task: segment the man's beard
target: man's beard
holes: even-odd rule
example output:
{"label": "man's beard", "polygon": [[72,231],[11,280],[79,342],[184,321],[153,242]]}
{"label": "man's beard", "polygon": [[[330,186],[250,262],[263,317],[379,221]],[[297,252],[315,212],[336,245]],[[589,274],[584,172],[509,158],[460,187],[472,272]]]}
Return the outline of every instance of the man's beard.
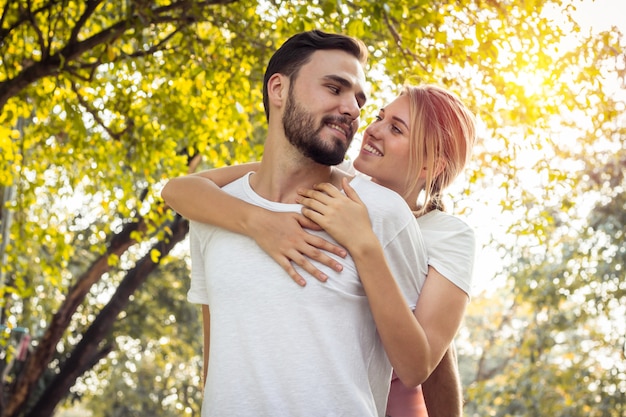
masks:
{"label": "man's beard", "polygon": [[[291,144],[299,150],[304,156],[309,158],[317,163],[329,166],[338,164],[343,161],[349,145],[354,135],[351,122],[348,118],[339,116],[327,116],[323,118],[318,129],[314,131],[315,120],[313,116],[297,104],[290,89],[284,115],[282,120],[286,136]],[[345,126],[350,126],[347,135],[346,141],[333,137],[331,142],[321,140],[320,133],[327,123],[332,123]]]}

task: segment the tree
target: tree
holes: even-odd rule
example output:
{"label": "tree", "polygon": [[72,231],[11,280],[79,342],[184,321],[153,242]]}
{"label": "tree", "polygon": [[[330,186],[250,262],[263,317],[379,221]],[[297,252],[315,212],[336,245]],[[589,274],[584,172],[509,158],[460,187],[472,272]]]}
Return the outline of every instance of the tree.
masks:
{"label": "tree", "polygon": [[[511,305],[504,309],[485,305],[470,316],[468,326],[484,330],[472,334],[474,349],[467,349],[461,362],[466,365],[466,375],[472,375],[467,382],[469,389],[468,415],[527,416],[542,414],[556,415],[617,417],[624,414],[626,401],[626,370],[625,366],[626,340],[623,321],[626,296],[623,266],[626,259],[626,241],[624,235],[624,221],[626,152],[622,149],[616,157],[612,155],[613,163],[602,167],[600,176],[596,175],[599,165],[593,167],[584,186],[596,189],[607,187],[611,190],[603,194],[607,200],[597,204],[581,227],[564,234],[564,226],[554,227],[547,233],[549,241],[540,249],[528,247],[519,251],[526,257],[519,260],[506,271],[510,274],[508,285],[496,294]],[[485,319],[485,312],[490,321],[495,319],[496,326],[486,326],[479,321]]]}
{"label": "tree", "polygon": [[[151,376],[149,359],[159,352],[158,335],[128,319],[132,311],[146,314],[157,306],[142,304],[147,290],[166,286],[173,273],[154,273],[173,262],[168,255],[185,236],[187,223],[172,213],[157,196],[164,179],[194,170],[260,158],[264,124],[260,93],[263,68],[274,48],[295,31],[316,28],[344,32],[361,38],[371,47],[371,72],[384,71],[390,78],[374,80],[371,93],[375,96],[406,81],[437,82],[454,90],[477,111],[491,139],[478,146],[465,194],[500,181],[503,209],[514,211],[537,199],[513,180],[525,169],[513,155],[531,148],[547,153],[533,170],[546,177],[546,192],[561,189],[560,174],[550,167],[550,156],[569,157],[556,143],[546,142],[543,129],[575,118],[579,111],[593,119],[593,127],[616,116],[609,113],[601,63],[620,56],[620,33],[591,36],[575,50],[559,49],[565,33],[578,31],[574,21],[563,30],[542,13],[543,8],[560,7],[562,2],[534,1],[521,5],[471,1],[423,3],[351,1],[285,2],[277,1],[248,4],[236,0],[120,1],[27,1],[3,0],[0,21],[0,172],[2,244],[1,294],[2,300],[4,395],[0,397],[0,416],[49,416],[71,389],[75,398],[89,397],[90,389],[78,386],[121,371],[120,359],[127,355],[129,367]],[[185,403],[189,387],[177,387],[167,400],[159,393],[150,399],[155,407],[165,409],[167,401]],[[33,339],[32,350],[25,359],[15,347],[17,329],[28,329]],[[183,286],[170,293],[166,305],[178,305]],[[191,340],[169,340],[174,350],[190,353],[181,347]],[[131,359],[132,346],[142,346],[144,353]],[[523,78],[538,77],[533,89]],[[191,319],[182,307],[175,312]],[[576,180],[565,185],[574,189]]]}
{"label": "tree", "polygon": [[[4,320],[10,323],[16,311],[21,311],[20,322],[31,328],[42,319],[45,323],[35,349],[10,384],[10,392],[2,415],[15,415],[30,408],[30,415],[49,415],[79,375],[112,351],[111,330],[117,316],[126,309],[129,299],[165,255],[186,233],[185,221],[164,215],[162,204],[156,203],[149,187],[160,174],[141,167],[157,167],[164,156],[172,157],[172,163],[186,164],[190,152],[161,152],[165,149],[175,149],[180,135],[210,135],[215,129],[205,129],[188,117],[178,119],[185,106],[170,99],[169,94],[184,97],[202,85],[207,68],[194,66],[196,85],[185,80],[171,89],[184,91],[173,94],[165,81],[178,78],[179,60],[193,59],[194,47],[200,49],[206,42],[193,43],[196,32],[190,28],[193,23],[212,21],[210,9],[217,9],[222,2],[181,2],[170,5],[93,1],[82,3],[49,2],[24,8],[23,2],[9,2],[4,5],[5,39],[3,64],[7,74],[0,87],[5,125],[18,127],[18,134],[6,149],[16,156],[5,169],[6,186],[17,188],[13,229],[20,237],[12,239],[13,251],[7,251],[7,261],[2,270],[7,282],[4,288]],[[88,295],[100,281],[117,288],[109,299],[85,302]],[[203,107],[234,109],[235,100],[226,94],[203,101]],[[37,174],[35,181],[12,181],[17,163]],[[58,202],[74,195],[83,196],[84,206],[62,210]],[[87,327],[71,322],[79,308],[96,317]],[[175,58],[168,62],[173,73],[167,78],[154,71],[168,53]],[[37,265],[23,255],[34,249],[23,236],[27,229],[36,241]],[[209,41],[222,24],[218,22],[199,32]],[[161,104],[168,109],[150,115],[147,107]],[[50,217],[39,204],[50,195]],[[70,353],[56,354],[59,343],[72,348]],[[149,248],[126,252],[140,241]],[[43,294],[31,295],[36,288],[44,288],[50,299]],[[124,180],[97,182],[97,176]],[[164,142],[154,133],[166,129]],[[180,129],[181,122],[188,122],[194,129]],[[201,55],[211,64],[210,53]],[[61,218],[74,210],[75,217]],[[227,91],[230,82],[219,83]],[[220,47],[223,43],[215,43],[208,47]],[[220,137],[230,132],[220,129]],[[45,176],[55,178],[46,184]],[[216,70],[208,73],[224,76]],[[50,317],[45,311],[57,311]],[[199,124],[211,124],[211,119]]]}
{"label": "tree", "polygon": [[[623,116],[624,103],[613,94],[606,102],[598,103],[591,112],[590,131],[569,132],[580,146],[574,153],[561,152],[552,159],[552,172],[566,191],[556,198],[553,189],[534,200],[524,199],[525,216],[510,226],[511,242],[502,245],[500,253],[507,254],[508,261],[501,274],[507,284],[472,306],[466,325],[475,331],[463,337],[467,342],[460,356],[468,389],[467,415],[522,416],[547,415],[616,417],[624,414],[626,401],[626,330],[623,319],[626,312],[626,284],[624,268],[626,261],[625,216],[626,188],[626,121]],[[621,55],[612,60],[588,61],[599,69],[597,75],[616,81],[623,88],[625,81],[623,71],[603,72],[608,68],[623,68],[626,56]],[[559,171],[556,167],[567,165],[566,161],[576,166],[576,177],[571,173]],[[585,124],[586,120],[582,117],[571,124]]]}

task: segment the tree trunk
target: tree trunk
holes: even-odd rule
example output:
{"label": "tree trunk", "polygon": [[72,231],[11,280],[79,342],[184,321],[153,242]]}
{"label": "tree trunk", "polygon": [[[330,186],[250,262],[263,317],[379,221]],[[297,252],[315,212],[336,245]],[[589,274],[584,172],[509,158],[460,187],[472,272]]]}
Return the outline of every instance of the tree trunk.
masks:
{"label": "tree trunk", "polygon": [[97,363],[100,358],[106,356],[110,350],[103,352],[98,350],[100,343],[109,335],[118,316],[125,309],[128,304],[130,297],[158,266],[161,258],[168,254],[177,243],[183,240],[188,231],[188,222],[177,216],[171,226],[172,234],[167,241],[157,242],[153,248],[159,251],[161,255],[157,263],[152,262],[149,252],[140,260],[134,268],[130,270],[120,284],[110,301],[102,310],[62,366],[61,369],[29,412],[27,412],[26,417],[51,417],[58,404],[65,396],[78,377]]}
{"label": "tree trunk", "polygon": [[130,233],[146,226],[142,221],[127,224],[123,230],[113,238],[106,253],[99,257],[79,279],[77,283],[70,289],[67,297],[54,316],[43,336],[39,341],[36,350],[27,359],[21,372],[11,390],[6,407],[2,413],[2,417],[10,417],[17,416],[24,406],[36,382],[40,379],[54,355],[57,344],[69,325],[72,317],[78,307],[82,303],[92,287],[110,267],[108,263],[108,257],[112,254],[119,256],[136,242],[130,238]]}

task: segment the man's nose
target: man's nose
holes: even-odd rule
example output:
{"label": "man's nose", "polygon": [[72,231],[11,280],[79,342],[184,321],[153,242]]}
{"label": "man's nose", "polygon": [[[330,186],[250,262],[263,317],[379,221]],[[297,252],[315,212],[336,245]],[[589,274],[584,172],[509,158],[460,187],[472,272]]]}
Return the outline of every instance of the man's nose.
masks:
{"label": "man's nose", "polygon": [[358,119],[360,115],[361,109],[357,100],[356,97],[347,97],[342,101],[340,110],[342,114],[347,116],[354,120]]}

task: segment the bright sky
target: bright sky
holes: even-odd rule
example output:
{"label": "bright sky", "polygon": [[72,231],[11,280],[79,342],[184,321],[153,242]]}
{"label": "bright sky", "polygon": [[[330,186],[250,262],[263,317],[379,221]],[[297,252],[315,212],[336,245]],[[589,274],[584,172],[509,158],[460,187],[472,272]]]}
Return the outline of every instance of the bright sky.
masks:
{"label": "bright sky", "polygon": [[[501,266],[497,261],[501,256],[486,246],[491,240],[500,240],[506,238],[505,230],[514,220],[515,213],[503,213],[498,205],[491,206],[487,205],[474,211],[466,220],[475,229],[478,243],[478,248],[485,247],[478,255],[474,279],[474,288],[473,293],[477,294],[488,288],[492,288],[498,284],[493,279]],[[626,0],[571,0],[571,4],[575,6],[574,18],[581,27],[583,34],[588,34],[589,31],[596,32],[609,29],[614,26],[619,27],[623,33],[626,33]],[[361,142],[358,134],[348,153],[349,159],[354,159],[358,154]],[[545,13],[556,21],[562,20],[562,8],[550,10],[543,9]],[[395,93],[388,97],[372,97],[383,101],[381,105],[395,97]],[[451,188],[452,189],[464,180],[460,177]],[[475,197],[481,200],[488,197],[481,195]],[[572,45],[576,42],[576,37],[572,36]],[[492,190],[486,193],[493,197]],[[389,91],[394,91],[392,86],[389,86]],[[491,198],[497,202],[499,198]],[[376,81],[381,83],[381,78]]]}
{"label": "bright sky", "polygon": [[[610,29],[616,25],[624,33],[626,33],[626,0],[572,0],[571,2],[576,8],[574,19],[579,23],[584,35],[590,31],[597,32]],[[497,230],[504,227],[507,220],[502,218],[503,216],[498,207],[486,208],[482,215],[473,212],[470,222],[476,230],[479,247],[488,243],[493,238],[498,239],[498,235],[504,236],[504,233]],[[500,267],[498,263],[499,255],[489,248],[485,248],[478,256],[474,279],[474,294],[478,294],[483,290],[498,284],[492,280]],[[548,16],[554,15],[554,20],[560,20],[561,10],[548,11]],[[499,221],[494,222],[495,218]]]}
{"label": "bright sky", "polygon": [[577,8],[575,16],[581,26],[595,30],[605,30],[617,25],[623,32],[626,28],[626,0],[597,0],[595,1],[585,0],[583,1],[574,1],[572,2]]}

